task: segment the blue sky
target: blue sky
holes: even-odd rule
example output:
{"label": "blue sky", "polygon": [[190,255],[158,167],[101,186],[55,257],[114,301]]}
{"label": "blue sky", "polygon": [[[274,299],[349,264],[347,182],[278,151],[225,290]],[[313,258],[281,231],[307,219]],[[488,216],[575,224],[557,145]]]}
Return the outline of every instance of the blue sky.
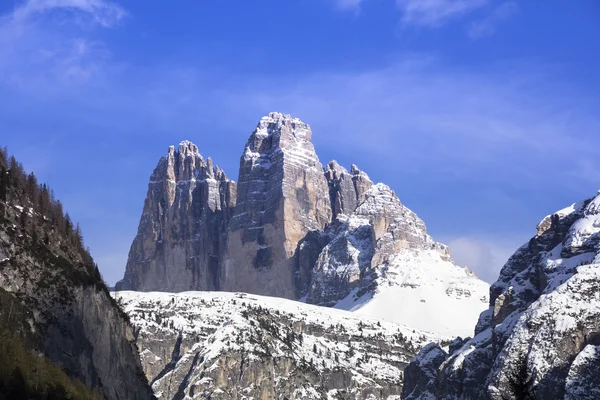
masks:
{"label": "blue sky", "polygon": [[424,219],[433,237],[450,245],[458,262],[467,264],[483,278],[491,282],[508,256],[535,233],[535,224],[548,213],[595,194],[600,185],[600,3],[596,1],[400,0],[180,1],[176,2],[85,0],[2,0],[0,12],[0,141],[43,180],[51,185],[74,219],[80,222],[87,242],[106,280],[111,284],[122,277],[130,244],[135,236],[150,173],[169,146],[188,138],[236,180],[239,160],[245,141],[261,116],[275,110],[293,114],[312,125],[314,142],[323,164],[333,158],[347,166],[355,162],[375,180],[389,184],[404,202]]}

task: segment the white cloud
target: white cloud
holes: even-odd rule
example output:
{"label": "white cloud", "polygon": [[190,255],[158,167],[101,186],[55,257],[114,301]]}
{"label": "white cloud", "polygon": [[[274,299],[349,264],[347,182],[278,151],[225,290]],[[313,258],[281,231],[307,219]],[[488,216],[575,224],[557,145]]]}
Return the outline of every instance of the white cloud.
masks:
{"label": "white cloud", "polygon": [[473,11],[487,4],[489,0],[396,0],[396,3],[402,14],[402,22],[407,25],[430,27],[434,27],[439,26],[451,19],[458,17]]}
{"label": "white cloud", "polygon": [[[127,14],[121,7],[111,2],[100,0],[29,0],[19,5],[11,12],[0,16],[0,82],[23,89],[29,88],[38,92],[54,89],[64,89],[65,85],[88,82],[101,75],[110,54],[102,42],[94,38],[94,32],[92,28],[96,26],[104,28],[111,27],[118,23]],[[73,36],[73,29],[62,35],[61,29],[71,22],[80,30]]]}
{"label": "white cloud", "polygon": [[447,242],[450,247],[452,256],[458,265],[467,267],[476,273],[479,278],[491,284],[497,280],[500,270],[512,254],[526,241],[525,237],[517,239],[497,238],[473,237],[465,236],[452,239]]}
{"label": "white cloud", "polygon": [[120,21],[126,14],[125,10],[116,4],[102,0],[27,0],[7,16],[4,17],[16,23],[21,24],[25,23],[38,16],[50,13],[57,10],[62,10],[75,13],[81,13],[86,16],[91,18],[92,21],[106,27],[111,27]]}
{"label": "white cloud", "polygon": [[498,25],[506,20],[518,11],[518,6],[516,2],[512,1],[507,1],[498,6],[488,15],[482,19],[474,21],[468,26],[467,32],[469,37],[474,40],[489,36],[495,33]]}

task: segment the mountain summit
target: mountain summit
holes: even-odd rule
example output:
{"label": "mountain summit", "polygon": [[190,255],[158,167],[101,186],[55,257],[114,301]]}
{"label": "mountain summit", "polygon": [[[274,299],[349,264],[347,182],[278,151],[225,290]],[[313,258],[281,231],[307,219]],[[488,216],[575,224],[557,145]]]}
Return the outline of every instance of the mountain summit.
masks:
{"label": "mountain summit", "polygon": [[287,114],[271,113],[261,119],[250,135],[240,159],[239,183],[232,182],[212,161],[199,154],[197,146],[187,141],[181,143],[178,149],[170,147],[167,156],[161,158],[151,178],[137,235],[131,247],[124,279],[116,286],[121,290],[182,292],[191,290],[242,292],[292,299],[374,315],[442,334],[470,334],[459,327],[472,325],[487,302],[487,285],[467,270],[455,265],[446,246],[436,242],[427,234],[424,222],[401,202],[393,190],[384,184],[373,184],[367,174],[353,164],[350,172],[333,160],[323,167],[311,142],[312,132],[309,125]]}

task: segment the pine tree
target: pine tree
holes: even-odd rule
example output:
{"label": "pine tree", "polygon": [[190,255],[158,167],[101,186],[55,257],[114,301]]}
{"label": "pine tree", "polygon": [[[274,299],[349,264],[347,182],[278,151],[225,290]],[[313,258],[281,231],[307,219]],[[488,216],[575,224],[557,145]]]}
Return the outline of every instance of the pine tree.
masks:
{"label": "pine tree", "polygon": [[6,202],[7,198],[8,186],[8,177],[6,168],[3,165],[0,169],[0,201],[5,202]]}
{"label": "pine tree", "polygon": [[29,399],[29,392],[26,381],[20,368],[16,367],[11,375],[10,379],[7,386],[7,399]]}
{"label": "pine tree", "polygon": [[2,168],[6,169],[8,166],[8,150],[6,146],[4,147],[0,147],[0,168]]}
{"label": "pine tree", "polygon": [[22,211],[21,211],[19,220],[20,225],[23,230],[27,230],[28,217],[27,212],[25,207],[23,207]]}
{"label": "pine tree", "polygon": [[532,395],[531,390],[531,378],[528,373],[526,359],[523,357],[519,357],[517,364],[511,375],[509,379],[509,386],[516,399],[517,400],[534,400],[535,396]]}

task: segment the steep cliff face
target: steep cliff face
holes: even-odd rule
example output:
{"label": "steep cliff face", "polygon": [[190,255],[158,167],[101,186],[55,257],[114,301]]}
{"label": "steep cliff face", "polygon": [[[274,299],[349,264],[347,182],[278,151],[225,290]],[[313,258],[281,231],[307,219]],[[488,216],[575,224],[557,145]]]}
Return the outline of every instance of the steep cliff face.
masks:
{"label": "steep cliff face", "polygon": [[[597,348],[600,344],[600,311],[597,306],[600,302],[600,194],[594,198],[577,203],[544,218],[537,227],[537,235],[515,252],[504,266],[496,283],[491,287],[489,309],[482,314],[475,329],[475,336],[451,353],[426,388],[408,379],[403,396],[408,399],[427,399],[433,397],[443,399],[505,399],[510,398],[545,399],[549,398],[590,399],[597,397],[597,379],[594,375],[598,361]],[[422,353],[411,364],[416,368],[425,367],[430,363],[426,353]]]}
{"label": "steep cliff face", "polygon": [[349,312],[309,305],[285,299],[235,293],[213,292],[192,292],[176,294],[160,293],[120,292],[116,294],[136,327],[138,344],[147,376],[160,399],[237,399],[242,398],[267,399],[399,399],[403,380],[402,369],[425,342],[442,338],[397,324],[368,318],[360,318]]}
{"label": "steep cliff face", "polygon": [[[110,295],[88,253],[83,249],[79,229],[75,229],[59,202],[52,200],[46,187],[38,187],[33,175],[29,175],[25,186],[23,173],[13,164],[10,173],[1,168],[0,181],[0,290],[24,308],[22,325],[28,327],[23,333],[28,336],[32,347],[29,351],[49,359],[67,373],[110,400],[125,399],[152,399],[153,394],[143,374],[131,326]],[[15,310],[12,305],[8,308],[0,307],[0,320],[9,321]],[[18,333],[16,328],[11,334]]]}
{"label": "steep cliff face", "polygon": [[[124,280],[117,285],[117,289],[179,292],[189,290],[211,290],[234,291],[305,300],[310,303],[341,308],[396,321],[443,334],[470,334],[470,328],[487,302],[488,286],[467,270],[454,265],[446,246],[436,242],[428,235],[423,221],[403,204],[390,188],[382,184],[373,184],[368,175],[353,165],[349,172],[333,160],[324,169],[314,151],[311,128],[299,119],[280,113],[271,113],[261,119],[249,138],[240,161],[239,181],[237,185],[198,153],[196,146],[184,141],[177,152],[172,147],[167,157],[163,158],[152,176],[138,234],[131,249]],[[440,312],[450,304],[451,312]]]}
{"label": "steep cliff face", "polygon": [[374,185],[367,174],[360,170],[356,165],[352,165],[350,173],[343,167],[334,160],[329,163],[325,170],[325,175],[329,185],[329,190],[332,212],[332,216],[334,220],[340,213],[348,215],[352,213],[365,200],[365,193]]}
{"label": "steep cliff face", "polygon": [[221,286],[220,277],[222,260],[226,244],[226,229],[236,200],[236,186],[220,168],[214,166],[211,159],[204,159],[194,144],[184,140],[176,150],[174,146],[170,147],[167,156],[161,158],[151,177],[137,236],[131,246],[124,279],[117,284],[117,289],[177,291],[194,290],[219,290]]}
{"label": "steep cliff face", "polygon": [[222,290],[232,290],[290,298],[296,298],[297,294],[295,279],[296,265],[295,255],[299,242],[312,231],[322,231],[331,218],[328,187],[322,168],[311,141],[312,133],[309,126],[298,119],[279,113],[272,113],[262,118],[250,137],[241,158],[236,207],[229,226],[226,255],[222,277]]}

